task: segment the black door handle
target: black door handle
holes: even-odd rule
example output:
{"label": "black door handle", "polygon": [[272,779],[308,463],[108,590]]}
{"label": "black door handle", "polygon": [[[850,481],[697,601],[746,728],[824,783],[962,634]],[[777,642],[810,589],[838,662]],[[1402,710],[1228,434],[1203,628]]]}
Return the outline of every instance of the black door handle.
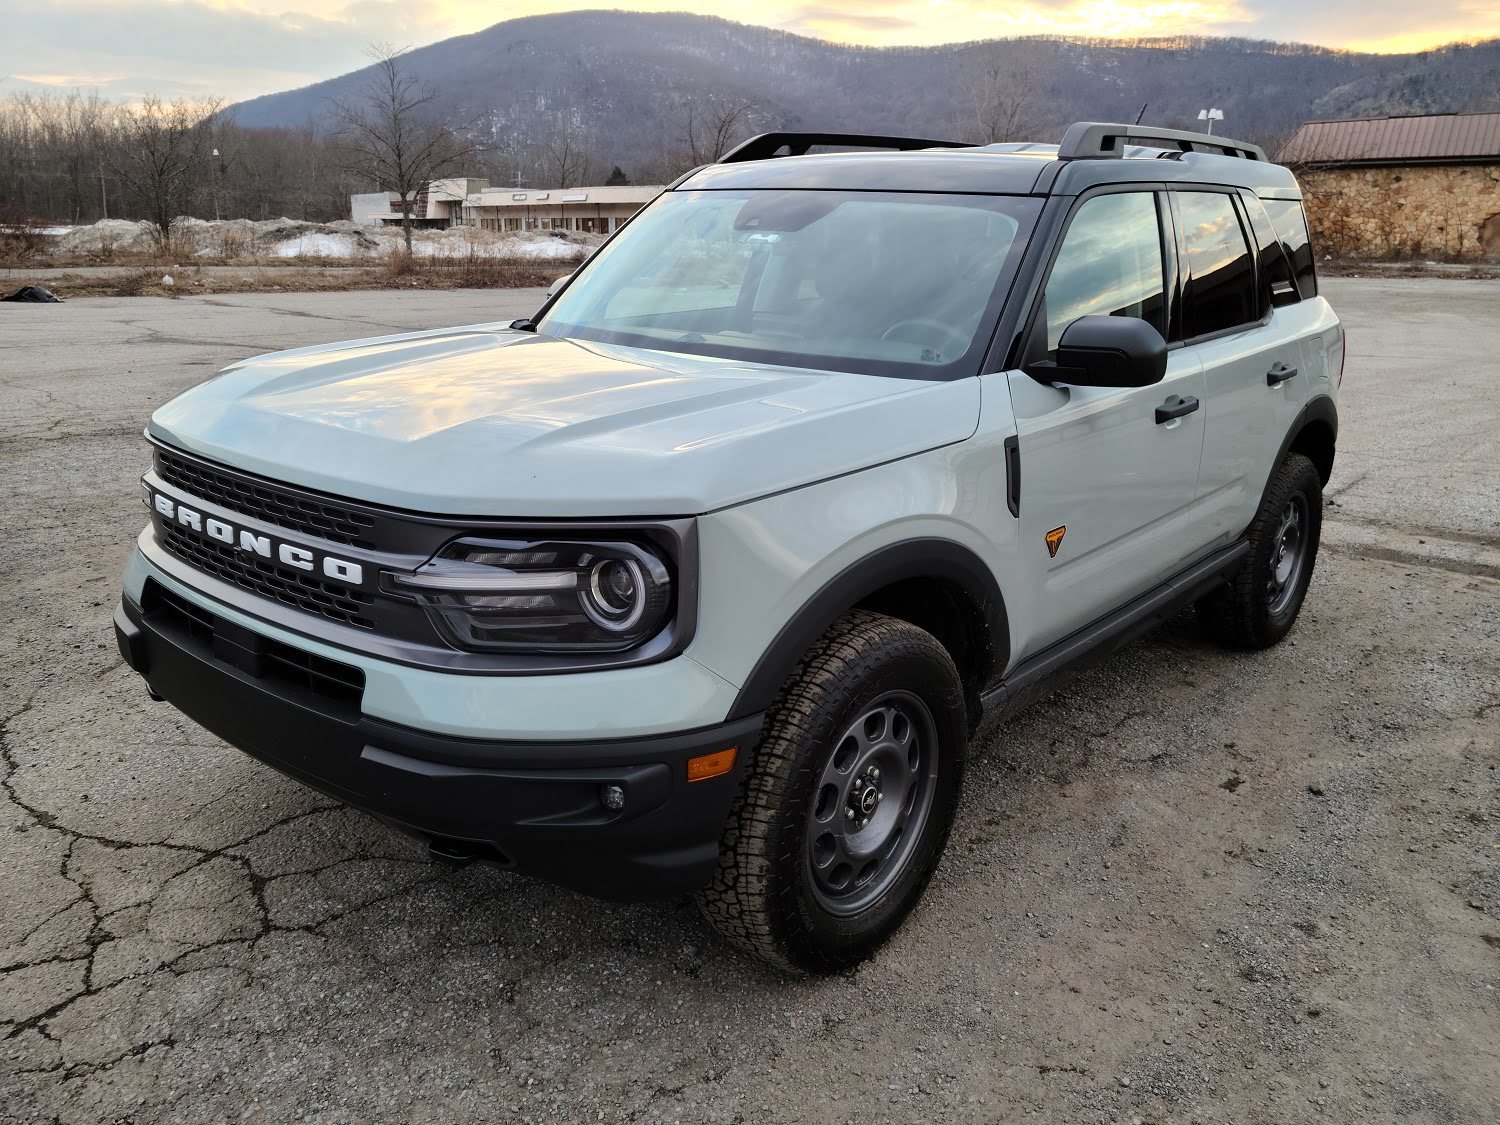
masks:
{"label": "black door handle", "polygon": [[1155,409],[1155,420],[1158,425],[1186,415],[1198,410],[1200,405],[1199,401],[1196,397],[1175,395],[1175,393]]}
{"label": "black door handle", "polygon": [[1274,386],[1291,379],[1297,375],[1299,369],[1295,366],[1289,366],[1278,361],[1266,374],[1267,386]]}

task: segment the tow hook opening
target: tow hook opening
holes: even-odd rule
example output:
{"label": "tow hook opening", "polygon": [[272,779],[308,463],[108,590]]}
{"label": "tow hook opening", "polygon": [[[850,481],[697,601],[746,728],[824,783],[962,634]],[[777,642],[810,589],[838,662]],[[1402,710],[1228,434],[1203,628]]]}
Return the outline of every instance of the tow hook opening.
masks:
{"label": "tow hook opening", "polygon": [[430,858],[454,865],[461,865],[473,862],[479,862],[507,868],[514,867],[514,860],[493,845],[442,837],[426,837]]}

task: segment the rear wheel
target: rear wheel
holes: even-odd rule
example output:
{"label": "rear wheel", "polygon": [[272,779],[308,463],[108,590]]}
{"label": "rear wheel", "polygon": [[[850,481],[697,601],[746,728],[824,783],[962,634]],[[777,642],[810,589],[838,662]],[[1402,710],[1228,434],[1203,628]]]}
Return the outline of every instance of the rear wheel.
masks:
{"label": "rear wheel", "polygon": [[1323,486],[1313,462],[1299,454],[1289,454],[1273,474],[1248,536],[1250,550],[1246,563],[1226,588],[1202,600],[1197,609],[1208,635],[1232,648],[1255,649],[1269,647],[1284,638],[1298,618],[1312,575],[1320,540]]}
{"label": "rear wheel", "polygon": [[838,622],[804,659],[768,714],[760,745],[725,831],[718,872],[698,900],[707,919],[736,945],[780,967],[807,972],[833,972],[863,960],[893,932],[918,901],[943,849],[956,807],[967,739],[967,722],[959,676],[947,652],[930,634],[904,621],[857,611]]}

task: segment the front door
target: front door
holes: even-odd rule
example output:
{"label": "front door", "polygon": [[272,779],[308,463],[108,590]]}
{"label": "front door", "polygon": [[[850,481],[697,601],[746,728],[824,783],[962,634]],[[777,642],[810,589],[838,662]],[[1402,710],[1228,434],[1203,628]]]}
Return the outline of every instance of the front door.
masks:
{"label": "front door", "polygon": [[[1203,398],[1204,380],[1201,361],[1184,348],[1171,351],[1164,380],[1150,387],[1117,389],[1043,384],[1021,371],[1007,373],[1021,452],[1020,555],[1027,572],[1020,587],[1037,592],[1013,617],[1019,658],[1039,650],[1158,584],[1202,549],[1204,536],[1196,529],[1193,510],[1204,432]],[[1165,335],[1167,272],[1172,258],[1164,254],[1162,208],[1154,191],[1132,191],[1095,195],[1074,210],[1043,292],[1046,344],[1051,359],[1066,326],[1085,314],[1141,317]],[[1157,408],[1186,400],[1189,410],[1162,418]]]}

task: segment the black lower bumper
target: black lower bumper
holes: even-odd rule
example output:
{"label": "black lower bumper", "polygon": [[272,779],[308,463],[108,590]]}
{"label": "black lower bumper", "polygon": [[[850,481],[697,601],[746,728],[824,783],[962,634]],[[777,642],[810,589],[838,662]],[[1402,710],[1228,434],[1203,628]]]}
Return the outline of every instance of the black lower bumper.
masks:
{"label": "black lower bumper", "polygon": [[[567,743],[475,740],[431,734],[383,722],[361,713],[359,669],[318,658],[253,633],[148,584],[144,608],[124,599],[115,614],[116,637],[126,662],[144,677],[152,694],[165,699],[213,734],[311,787],[351,804],[428,841],[441,855],[492,860],[585,893],[618,901],[670,897],[705,885],[711,877],[725,820],[758,732],[759,717],[678,735]],[[725,776],[688,783],[686,760],[732,746],[739,747],[735,770]],[[605,795],[614,786],[624,794],[620,809],[606,808]]]}

